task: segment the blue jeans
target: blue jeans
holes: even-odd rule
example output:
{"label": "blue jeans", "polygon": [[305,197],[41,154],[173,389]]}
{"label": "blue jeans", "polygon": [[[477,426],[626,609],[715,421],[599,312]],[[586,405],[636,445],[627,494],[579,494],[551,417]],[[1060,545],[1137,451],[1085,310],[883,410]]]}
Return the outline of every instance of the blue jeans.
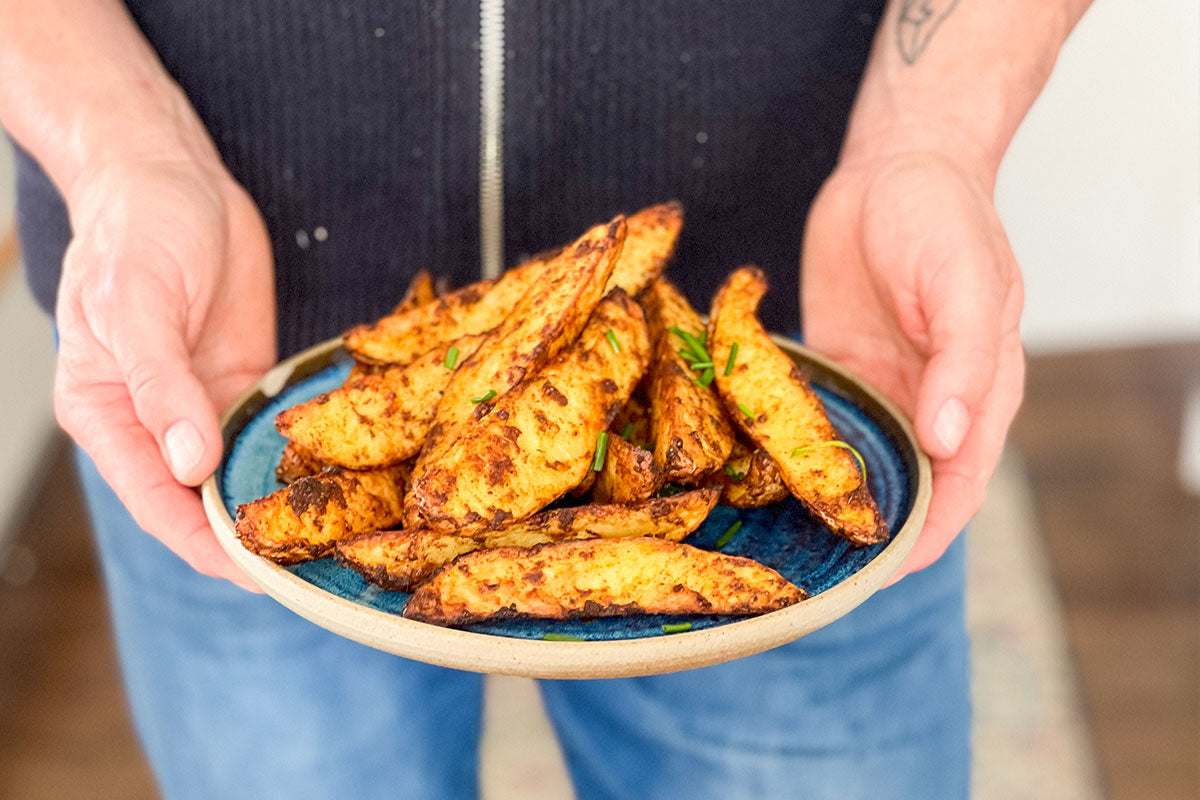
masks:
{"label": "blue jeans", "polygon": [[[122,668],[136,727],[166,798],[459,798],[476,796],[482,676],[427,665],[375,651],[322,630],[272,601],[198,574],[137,527],[84,455],[77,460],[97,535]],[[961,537],[937,564],[876,595],[840,621],[791,644],[723,665],[663,676],[596,681],[542,681],[542,691],[581,800],[608,798],[749,798],[932,799],[967,797],[970,717],[963,599],[964,545]]]}

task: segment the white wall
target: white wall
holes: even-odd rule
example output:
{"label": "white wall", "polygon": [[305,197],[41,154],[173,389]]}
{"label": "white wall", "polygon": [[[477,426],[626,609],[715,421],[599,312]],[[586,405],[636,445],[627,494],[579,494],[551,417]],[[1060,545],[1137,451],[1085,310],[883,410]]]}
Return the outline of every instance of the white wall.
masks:
{"label": "white wall", "polygon": [[1023,331],[1031,352],[1200,338],[1200,5],[1194,0],[1096,0],[1066,45],[1052,79],[1018,133],[1001,170],[996,201],[1026,278],[1027,294]]}

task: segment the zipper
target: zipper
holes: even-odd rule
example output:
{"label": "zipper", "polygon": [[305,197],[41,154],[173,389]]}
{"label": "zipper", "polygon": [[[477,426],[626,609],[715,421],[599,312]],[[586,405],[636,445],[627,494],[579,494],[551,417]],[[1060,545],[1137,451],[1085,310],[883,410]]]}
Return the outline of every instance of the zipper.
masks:
{"label": "zipper", "polygon": [[504,0],[480,0],[480,149],[479,164],[480,238],[481,276],[486,279],[498,277],[503,270],[504,256],[503,117],[504,63]]}

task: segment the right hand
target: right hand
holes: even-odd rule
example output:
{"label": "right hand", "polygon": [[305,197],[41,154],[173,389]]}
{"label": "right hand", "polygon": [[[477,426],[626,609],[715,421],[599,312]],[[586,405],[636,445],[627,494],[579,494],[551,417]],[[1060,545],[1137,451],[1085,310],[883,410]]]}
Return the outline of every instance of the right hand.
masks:
{"label": "right hand", "polygon": [[217,415],[276,361],[273,263],[267,232],[253,201],[214,157],[172,157],[111,163],[87,171],[74,182],[67,198],[74,237],[66,253],[57,305],[59,348],[54,395],[55,414],[62,427],[85,450],[137,523],[198,571],[258,591],[217,543],[194,488],[216,469],[223,449]]}

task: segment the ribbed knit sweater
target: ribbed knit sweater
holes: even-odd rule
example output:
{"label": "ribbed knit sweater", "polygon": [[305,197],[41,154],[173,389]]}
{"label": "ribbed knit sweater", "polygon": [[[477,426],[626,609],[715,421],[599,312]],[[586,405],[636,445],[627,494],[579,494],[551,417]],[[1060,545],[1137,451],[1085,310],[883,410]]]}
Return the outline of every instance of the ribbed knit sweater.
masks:
{"label": "ribbed knit sweater", "polygon": [[[768,327],[786,332],[798,328],[798,268],[805,213],[833,164],[884,0],[507,0],[506,9],[504,154],[507,263],[572,238],[594,222],[671,197],[683,201],[687,219],[670,275],[704,310],[723,275],[742,262],[758,262],[773,285],[760,313]],[[232,173],[256,200],[266,220],[276,259],[280,349],[285,355],[389,310],[415,271],[425,266],[463,286],[479,277],[479,11],[477,2],[377,0],[130,0],[137,23],[196,107]],[[32,287],[43,306],[51,308],[70,230],[61,201],[35,163],[18,154],[19,229]]]}

